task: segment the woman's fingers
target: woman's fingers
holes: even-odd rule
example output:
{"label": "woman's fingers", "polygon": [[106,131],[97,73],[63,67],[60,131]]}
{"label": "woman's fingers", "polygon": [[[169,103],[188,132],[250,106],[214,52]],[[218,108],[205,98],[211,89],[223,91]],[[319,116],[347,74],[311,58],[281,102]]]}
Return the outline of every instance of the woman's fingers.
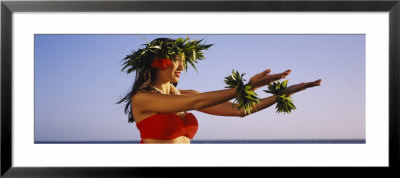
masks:
{"label": "woman's fingers", "polygon": [[300,84],[300,88],[299,86],[300,91],[302,90],[306,90],[305,89],[317,86],[320,86],[321,85],[321,81],[323,80],[319,79],[318,80],[311,82],[304,83]]}
{"label": "woman's fingers", "polygon": [[318,80],[311,82],[305,82],[293,85],[289,87],[288,87],[287,91],[288,96],[290,96],[295,93],[305,90],[305,89],[317,86],[320,86],[322,81],[322,79],[318,79]]}
{"label": "woman's fingers", "polygon": [[269,69],[266,70],[256,75],[255,75],[250,79],[249,83],[252,87],[254,90],[258,88],[269,84],[277,80],[283,79],[284,78],[288,75],[290,74],[291,70],[289,69],[281,73],[273,74],[270,75],[271,70]]}
{"label": "woman's fingers", "polygon": [[318,80],[312,82],[308,82],[307,84],[307,88],[311,87],[320,86],[322,81],[322,79],[318,79]]}
{"label": "woman's fingers", "polygon": [[263,72],[262,71],[262,75],[268,75],[271,71],[272,70],[268,69]]}
{"label": "woman's fingers", "polygon": [[255,75],[255,76],[260,77],[266,77],[278,75],[285,75],[285,76],[290,74],[291,70],[289,69],[284,72],[276,74],[271,75],[267,75],[272,71],[269,69],[266,70],[260,73]]}
{"label": "woman's fingers", "polygon": [[290,74],[291,70],[289,69],[281,73],[275,74],[272,75],[285,76],[286,76]]}
{"label": "woman's fingers", "polygon": [[255,77],[262,77],[267,75],[272,71],[269,69],[266,70],[260,73],[255,75]]}
{"label": "woman's fingers", "polygon": [[290,70],[286,70],[286,71],[281,73],[275,74],[264,76],[263,80],[268,80],[266,81],[271,82],[285,78],[286,78],[286,76],[290,74],[291,70],[289,69]]}
{"label": "woman's fingers", "polygon": [[284,72],[282,72],[287,74],[285,75],[289,75],[291,72],[291,70],[289,69]]}

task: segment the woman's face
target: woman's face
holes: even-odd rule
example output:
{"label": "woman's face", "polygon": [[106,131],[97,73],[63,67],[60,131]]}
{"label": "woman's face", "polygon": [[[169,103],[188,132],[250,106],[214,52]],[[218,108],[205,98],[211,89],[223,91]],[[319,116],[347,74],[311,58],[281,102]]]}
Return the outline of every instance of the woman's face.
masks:
{"label": "woman's face", "polygon": [[167,80],[173,83],[174,83],[178,82],[181,75],[181,73],[184,69],[184,64],[183,66],[184,60],[185,59],[179,56],[175,56],[174,60],[172,60],[172,65],[166,69],[164,70],[159,70],[160,77],[164,79],[162,80]]}

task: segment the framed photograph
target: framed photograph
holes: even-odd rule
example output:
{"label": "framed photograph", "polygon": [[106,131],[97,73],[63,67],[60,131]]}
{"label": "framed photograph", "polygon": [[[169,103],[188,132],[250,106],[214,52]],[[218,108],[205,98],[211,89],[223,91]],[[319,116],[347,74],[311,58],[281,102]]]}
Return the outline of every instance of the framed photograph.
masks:
{"label": "framed photograph", "polygon": [[[254,173],[263,173],[265,169],[272,170],[303,168],[344,168],[351,171],[363,170],[367,172],[373,167],[380,171],[394,170],[399,167],[398,107],[399,95],[398,81],[399,59],[399,30],[400,6],[398,1],[163,1],[2,1],[1,9],[1,175],[7,177],[36,176],[111,177],[175,175],[177,171],[200,172],[215,170],[223,172],[228,168],[258,167]],[[121,60],[130,52],[140,48],[142,44],[160,37],[176,39],[188,37],[213,44],[205,53],[205,60],[196,64],[197,73],[190,65],[179,81],[178,89],[195,89],[202,93],[225,88],[224,78],[233,70],[239,70],[247,80],[258,73],[269,68],[274,74],[292,68],[288,85],[322,79],[322,85],[292,96],[297,108],[290,114],[277,113],[274,106],[243,118],[210,116],[202,112],[193,111],[199,121],[199,130],[190,145],[176,144],[140,144],[140,134],[134,123],[128,123],[122,104],[115,104],[132,87],[134,76],[121,71]],[[269,97],[264,88],[257,91],[261,99]]]}

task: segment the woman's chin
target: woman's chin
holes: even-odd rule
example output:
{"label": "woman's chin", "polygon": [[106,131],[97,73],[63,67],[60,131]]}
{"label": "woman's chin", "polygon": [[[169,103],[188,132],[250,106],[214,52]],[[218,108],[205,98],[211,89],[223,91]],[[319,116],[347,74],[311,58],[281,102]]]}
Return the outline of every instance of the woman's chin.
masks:
{"label": "woman's chin", "polygon": [[170,82],[175,83],[179,82],[179,78],[174,77],[174,79]]}

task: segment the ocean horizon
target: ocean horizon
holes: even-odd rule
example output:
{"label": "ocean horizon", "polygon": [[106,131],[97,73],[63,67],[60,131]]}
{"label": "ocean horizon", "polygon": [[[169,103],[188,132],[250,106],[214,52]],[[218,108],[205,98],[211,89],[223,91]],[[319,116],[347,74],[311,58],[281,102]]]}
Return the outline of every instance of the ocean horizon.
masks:
{"label": "ocean horizon", "polygon": [[[191,140],[192,145],[193,144],[365,144],[367,140],[363,139],[301,139],[297,140]],[[130,141],[36,141],[33,143],[38,144],[139,144],[141,140],[134,140]]]}

